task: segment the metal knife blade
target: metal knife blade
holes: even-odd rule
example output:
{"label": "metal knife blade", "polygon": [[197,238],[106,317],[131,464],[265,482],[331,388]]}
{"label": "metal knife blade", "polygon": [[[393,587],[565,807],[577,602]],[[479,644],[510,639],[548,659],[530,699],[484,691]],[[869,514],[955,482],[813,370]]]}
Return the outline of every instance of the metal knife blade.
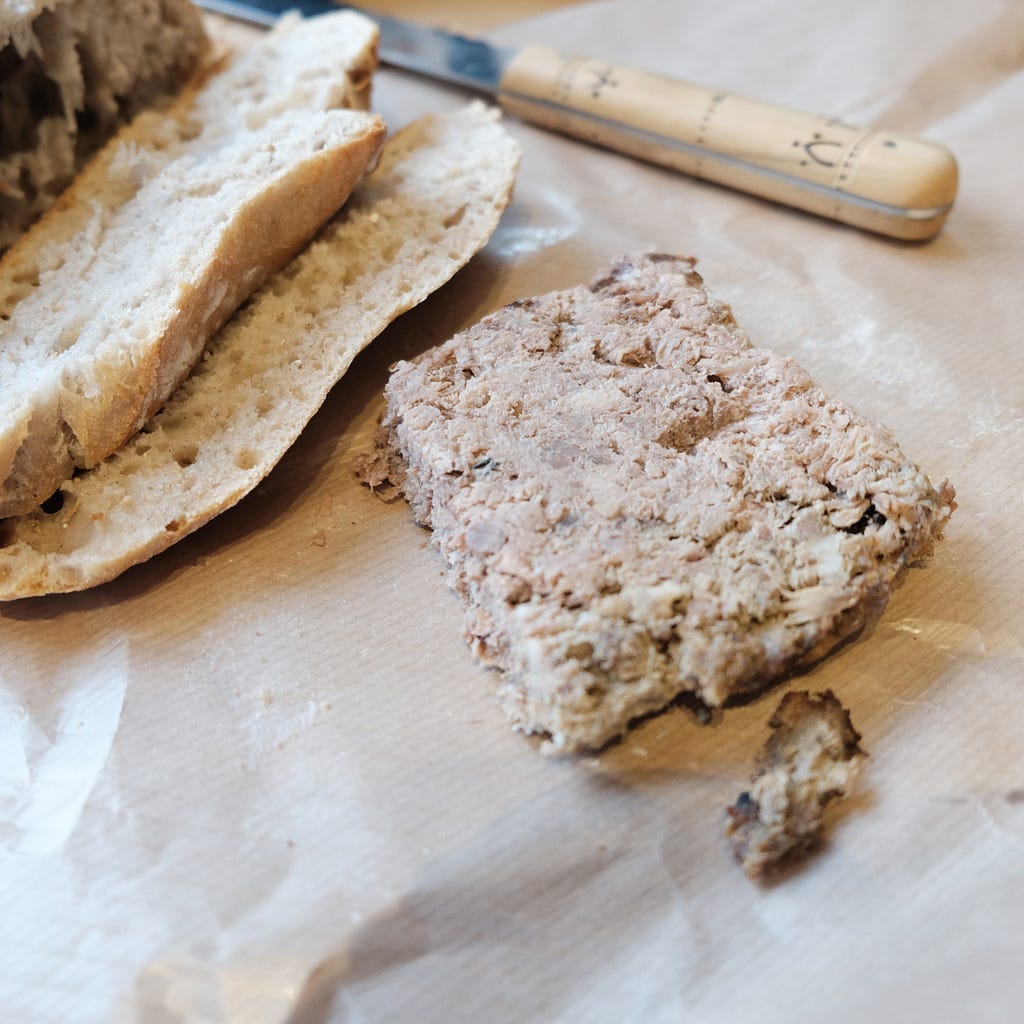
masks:
{"label": "metal knife blade", "polygon": [[383,63],[497,97],[501,77],[514,55],[513,51],[494,46],[482,40],[467,37],[329,0],[197,0],[197,5],[209,11],[263,27],[271,27],[286,11],[296,11],[306,18],[342,10],[353,10],[370,17],[380,28],[379,57]]}
{"label": "metal knife blade", "polygon": [[548,47],[528,46],[512,52],[485,42],[329,0],[195,0],[201,8],[261,26],[270,26],[289,9],[310,17],[346,9],[370,16],[380,27],[379,58],[386,64],[490,95],[511,115],[540,126],[766,199],[881,234],[905,240],[922,240],[937,235],[953,205],[958,185],[957,163],[946,147],[898,133],[857,128],[829,117],[807,114],[735,94],[584,57],[566,56]]}

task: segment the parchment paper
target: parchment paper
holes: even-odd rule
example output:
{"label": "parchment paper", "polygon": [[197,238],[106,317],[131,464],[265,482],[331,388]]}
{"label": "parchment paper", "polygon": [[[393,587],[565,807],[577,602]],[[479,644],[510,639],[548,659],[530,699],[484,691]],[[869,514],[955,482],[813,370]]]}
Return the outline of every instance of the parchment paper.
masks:
{"label": "parchment paper", "polygon": [[[507,43],[547,42],[860,123],[923,134],[953,149],[963,174],[959,202],[941,237],[926,245],[897,244],[510,123],[525,152],[515,201],[488,249],[438,295],[395,325],[352,368],[296,446],[256,494],[168,552],[94,592],[0,606],[0,1018],[10,1022],[268,1024],[439,1022],[1007,1022],[1020,1019],[1024,990],[1024,554],[1024,364],[1020,355],[1024,138],[1024,8],[1017,0],[748,2],[641,0],[577,4],[515,23],[517,5],[482,2],[457,8],[459,25]],[[650,248],[689,253],[756,342],[793,356],[842,399],[887,424],[934,480],[952,480],[960,505],[932,562],[909,575],[879,624],[808,674],[704,724],[682,708],[651,719],[598,757],[552,760],[507,727],[494,698],[495,680],[463,646],[460,608],[405,504],[383,504],[353,480],[353,460],[369,447],[389,364],[433,344],[508,300],[585,280],[623,253]],[[724,808],[743,786],[782,691],[831,687],[851,710],[871,757],[858,793],[835,818],[827,849],[777,885],[758,888],[733,864],[722,830]],[[395,129],[422,113],[463,104],[466,96],[386,69],[377,78],[376,105]],[[390,9],[444,21],[445,4],[392,3]]]}

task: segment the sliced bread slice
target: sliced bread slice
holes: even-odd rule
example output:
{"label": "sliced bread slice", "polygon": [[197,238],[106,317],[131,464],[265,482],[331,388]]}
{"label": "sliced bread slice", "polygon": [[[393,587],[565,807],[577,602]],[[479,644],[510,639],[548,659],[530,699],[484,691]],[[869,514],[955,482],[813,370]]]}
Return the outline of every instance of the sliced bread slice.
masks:
{"label": "sliced bread slice", "polygon": [[413,123],[386,144],[378,169],[360,184],[343,210],[310,247],[265,285],[213,340],[199,365],[146,428],[98,466],[67,481],[60,489],[59,508],[0,521],[0,600],[82,589],[110,579],[186,536],[251,491],[288,449],[354,358],[390,321],[440,287],[487,242],[510,198],[519,156],[518,147],[490,111],[477,104],[462,111]]}
{"label": "sliced bread slice", "polygon": [[209,48],[199,11],[189,0],[148,0],[144,3],[115,0],[0,0],[0,223],[0,252],[9,247],[44,210],[50,207],[85,161],[135,114],[170,101],[200,65]]}
{"label": "sliced bread slice", "polygon": [[[378,117],[358,111],[331,109],[360,99],[377,35],[374,24],[356,15],[342,13],[308,22],[292,18],[165,115],[142,115],[90,166],[59,204],[6,255],[0,272],[0,516],[26,512],[47,498],[75,468],[88,468],[118,448],[148,420],[188,372],[211,336],[269,274],[285,265],[339,207],[377,156],[386,130]],[[356,70],[355,85],[345,67]]]}

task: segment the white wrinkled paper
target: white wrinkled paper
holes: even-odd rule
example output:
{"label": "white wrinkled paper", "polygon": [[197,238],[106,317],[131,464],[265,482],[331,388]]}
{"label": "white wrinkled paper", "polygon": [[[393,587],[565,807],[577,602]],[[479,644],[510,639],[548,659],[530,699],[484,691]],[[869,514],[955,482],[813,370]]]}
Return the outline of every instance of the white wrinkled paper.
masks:
{"label": "white wrinkled paper", "polygon": [[[399,322],[356,362],[294,449],[254,495],[163,555],[93,592],[0,605],[0,1015],[4,1020],[77,1024],[390,1024],[394,1022],[818,1022],[1015,1021],[1024,992],[1020,960],[1024,897],[1024,557],[1017,539],[1024,491],[1024,363],[1020,352],[1024,137],[1023,12],[1016,0],[887,3],[620,0],[572,5],[516,23],[517,5],[481,4],[477,22],[503,43],[547,42],[854,122],[925,135],[952,148],[962,167],[959,201],[941,237],[923,246],[887,241],[509,122],[525,153],[515,198],[490,246],[444,290]],[[697,255],[709,288],[728,301],[755,342],[794,357],[847,403],[886,423],[934,480],[951,479],[960,504],[931,563],[910,573],[879,624],[807,674],[704,725],[683,708],[651,719],[598,757],[552,760],[507,727],[494,698],[495,676],[475,663],[461,640],[461,612],[432,549],[402,503],[383,504],[354,481],[353,461],[369,448],[389,364],[439,341],[505,301],[587,280],[624,252],[654,248]],[[732,861],[722,830],[724,808],[742,788],[782,690],[831,687],[850,709],[870,756],[858,792],[833,816],[829,847],[775,887],[754,887]],[[466,95],[382,69],[374,103],[394,128],[425,112],[462,105]],[[444,21],[445,5],[394,3],[388,8]],[[458,27],[475,27],[468,5]]]}

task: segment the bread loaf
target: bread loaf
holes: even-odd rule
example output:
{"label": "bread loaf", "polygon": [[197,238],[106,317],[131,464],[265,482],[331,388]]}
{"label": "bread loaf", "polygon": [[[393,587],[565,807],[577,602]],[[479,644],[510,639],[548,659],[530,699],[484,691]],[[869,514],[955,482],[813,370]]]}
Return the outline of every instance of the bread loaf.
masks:
{"label": "bread loaf", "polygon": [[815,659],[879,614],[902,569],[928,552],[951,511],[952,489],[935,489],[889,434],[828,395],[795,363],[750,344],[725,304],[709,295],[690,258],[656,254],[622,260],[592,285],[516,302],[414,361],[399,364],[389,382],[381,436],[384,476],[402,487],[417,520],[432,529],[454,588],[465,603],[468,637],[479,656],[503,670],[501,697],[514,724],[565,751],[596,748],[622,734],[634,718],[663,708],[685,692],[715,707]]}
{"label": "bread loaf", "polygon": [[308,21],[290,18],[165,114],[143,113],[86,169],[56,207],[0,261],[0,516],[24,513],[46,499],[73,470],[91,467],[122,444],[156,412],[199,357],[208,339],[268,274],[286,264],[341,204],[377,155],[386,130],[378,117],[338,107],[365,104],[367,78],[375,57],[376,26],[356,14],[339,13]]}
{"label": "bread loaf", "polygon": [[199,66],[208,46],[198,10],[186,0],[0,0],[0,253],[11,245],[69,184],[76,171],[120,127],[141,111],[171,100]]}
{"label": "bread loaf", "polygon": [[492,113],[477,105],[460,112],[416,122],[386,144],[378,169],[360,184],[347,204],[311,246],[266,285],[215,337],[199,365],[144,430],[96,467],[63,483],[56,501],[29,514],[0,521],[0,600],[83,588],[103,582],[183,538],[251,491],[288,449],[358,352],[400,314],[446,282],[487,241],[511,195],[519,150]]}

